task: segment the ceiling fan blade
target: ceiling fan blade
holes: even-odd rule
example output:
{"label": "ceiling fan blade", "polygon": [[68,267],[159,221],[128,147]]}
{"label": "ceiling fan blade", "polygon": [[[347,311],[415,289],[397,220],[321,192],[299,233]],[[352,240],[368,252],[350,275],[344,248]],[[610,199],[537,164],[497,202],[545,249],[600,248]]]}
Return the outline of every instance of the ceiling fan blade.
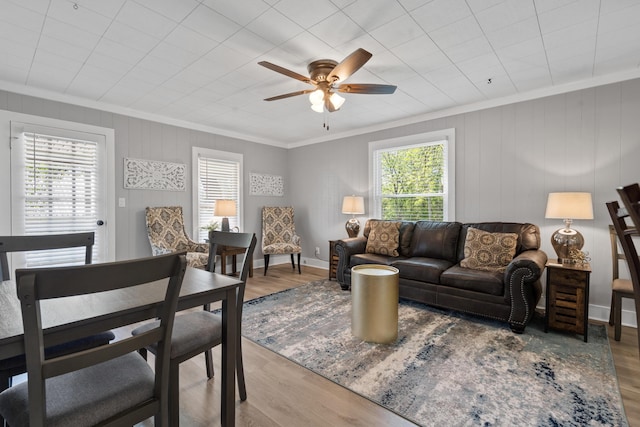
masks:
{"label": "ceiling fan blade", "polygon": [[365,94],[391,94],[395,92],[397,86],[392,85],[370,84],[343,84],[337,87],[337,91],[342,93]]}
{"label": "ceiling fan blade", "polygon": [[315,84],[310,79],[310,78],[297,73],[277,65],[271,63],[266,61],[262,61],[257,63],[264,67],[282,74],[289,77],[296,79],[309,84]]}
{"label": "ceiling fan blade", "polygon": [[327,77],[327,81],[331,82],[338,81],[344,81],[363,66],[372,56],[372,54],[361,48],[359,48],[335,66]]}
{"label": "ceiling fan blade", "polygon": [[265,99],[263,100],[267,101],[271,101],[278,100],[286,98],[305,94],[313,92],[316,89],[307,89],[309,90],[305,90],[293,92],[276,96]]}

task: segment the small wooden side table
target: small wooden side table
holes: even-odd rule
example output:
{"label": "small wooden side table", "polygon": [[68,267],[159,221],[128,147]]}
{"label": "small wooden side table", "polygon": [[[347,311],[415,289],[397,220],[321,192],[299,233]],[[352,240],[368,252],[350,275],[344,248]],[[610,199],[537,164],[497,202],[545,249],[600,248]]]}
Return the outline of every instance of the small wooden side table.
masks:
{"label": "small wooden side table", "polygon": [[547,271],[545,324],[545,333],[551,328],[582,334],[587,343],[588,333],[589,284],[591,269],[590,264],[562,264],[550,262],[546,264]]}
{"label": "small wooden side table", "polygon": [[339,258],[335,249],[337,240],[329,240],[329,280],[337,280],[337,267]]}
{"label": "small wooden side table", "polygon": [[[246,248],[239,247],[225,246],[219,245],[217,249],[217,254],[220,255],[221,263],[221,274],[226,275],[226,260],[228,256],[232,256],[232,274],[235,275],[237,274],[237,269],[236,265],[237,261],[237,254],[243,254],[246,252]],[[249,270],[249,277],[253,277],[253,259],[250,259],[248,264]],[[214,269],[215,272],[215,266]]]}

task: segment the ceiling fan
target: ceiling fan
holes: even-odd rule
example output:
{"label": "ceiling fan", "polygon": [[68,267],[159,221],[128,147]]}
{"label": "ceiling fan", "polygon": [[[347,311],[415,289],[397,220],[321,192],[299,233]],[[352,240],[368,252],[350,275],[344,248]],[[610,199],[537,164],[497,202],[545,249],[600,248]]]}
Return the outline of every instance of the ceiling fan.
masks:
{"label": "ceiling fan", "polygon": [[329,59],[323,59],[311,62],[307,67],[309,77],[297,73],[266,61],[259,62],[258,64],[269,69],[314,86],[314,88],[283,94],[265,99],[265,101],[272,101],[305,94],[310,94],[309,98],[312,104],[311,108],[317,112],[322,113],[325,109],[330,112],[338,110],[344,102],[344,98],[337,93],[368,94],[393,94],[397,86],[391,85],[346,83],[342,83],[365,64],[373,55],[360,47],[339,63]]}

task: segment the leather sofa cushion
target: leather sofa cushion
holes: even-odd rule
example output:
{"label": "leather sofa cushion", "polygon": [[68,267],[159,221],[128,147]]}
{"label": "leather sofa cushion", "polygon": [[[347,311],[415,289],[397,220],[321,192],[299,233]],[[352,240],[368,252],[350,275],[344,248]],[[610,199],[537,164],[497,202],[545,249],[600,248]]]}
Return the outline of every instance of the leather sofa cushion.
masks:
{"label": "leather sofa cushion", "polygon": [[440,284],[440,276],[442,272],[451,267],[452,263],[446,260],[420,257],[413,257],[411,258],[402,260],[394,261],[391,265],[399,270],[399,274],[400,278],[435,284]]}
{"label": "leather sofa cushion", "polygon": [[514,233],[518,234],[518,240],[516,250],[516,256],[527,250],[534,250],[540,248],[540,232],[538,226],[528,223],[491,222],[483,223],[470,223],[462,224],[460,235],[458,240],[457,259],[459,263],[464,257],[464,247],[466,239],[466,235],[468,228],[473,227],[487,232]]}
{"label": "leather sofa cushion", "polygon": [[447,222],[419,221],[415,223],[408,256],[417,257],[435,258],[450,261],[456,264],[457,246],[458,238],[462,224],[458,222]]}
{"label": "leather sofa cushion", "polygon": [[[408,221],[402,221],[399,230],[399,252],[400,256],[408,256],[414,227],[415,223]],[[363,236],[368,239],[372,224],[376,221],[380,221],[381,220],[369,219],[365,224],[363,231]]]}
{"label": "leather sofa cushion", "polygon": [[383,255],[366,253],[364,254],[356,254],[351,256],[350,261],[350,268],[357,265],[368,264],[373,264],[390,265],[399,258]]}
{"label": "leather sofa cushion", "polygon": [[504,295],[504,287],[503,282],[504,274],[498,272],[482,271],[465,268],[455,265],[442,273],[440,277],[440,283],[447,286],[484,293],[497,296]]}

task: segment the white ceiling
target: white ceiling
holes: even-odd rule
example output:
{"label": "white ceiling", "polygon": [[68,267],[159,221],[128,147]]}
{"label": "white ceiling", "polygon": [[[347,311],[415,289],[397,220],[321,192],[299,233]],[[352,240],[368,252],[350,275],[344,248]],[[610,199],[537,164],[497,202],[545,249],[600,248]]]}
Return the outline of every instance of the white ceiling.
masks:
{"label": "white ceiling", "polygon": [[[413,120],[441,111],[529,96],[537,91],[561,90],[579,82],[585,85],[615,76],[640,77],[640,0],[165,0],[0,0],[0,88],[104,109],[276,145],[289,146],[320,141]],[[312,87],[257,65],[258,61],[268,61],[307,76],[306,64],[323,57],[339,61],[359,47],[374,53],[372,59],[346,82],[398,85],[395,95],[345,95],[346,101],[340,111],[328,114],[330,131],[323,129],[324,116],[312,111],[306,95],[265,103],[264,98]]]}

